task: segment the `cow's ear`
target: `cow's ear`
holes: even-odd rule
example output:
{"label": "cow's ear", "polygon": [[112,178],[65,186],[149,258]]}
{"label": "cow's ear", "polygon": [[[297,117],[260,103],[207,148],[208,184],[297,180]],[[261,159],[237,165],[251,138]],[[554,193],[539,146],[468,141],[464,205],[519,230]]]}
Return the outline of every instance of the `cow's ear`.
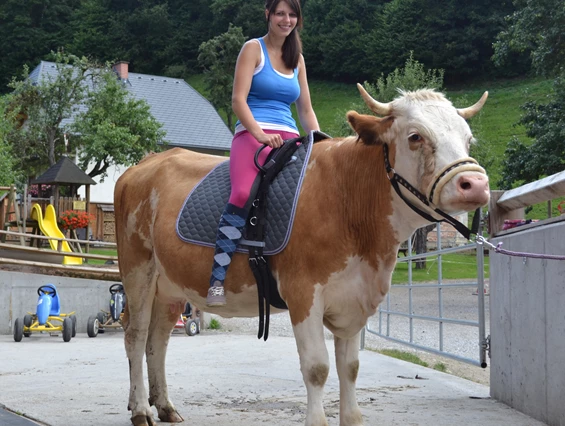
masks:
{"label": "cow's ear", "polygon": [[369,145],[377,145],[383,143],[381,136],[390,126],[393,121],[392,117],[381,118],[368,115],[361,115],[354,111],[349,111],[346,116],[351,127],[358,135],[364,144]]}

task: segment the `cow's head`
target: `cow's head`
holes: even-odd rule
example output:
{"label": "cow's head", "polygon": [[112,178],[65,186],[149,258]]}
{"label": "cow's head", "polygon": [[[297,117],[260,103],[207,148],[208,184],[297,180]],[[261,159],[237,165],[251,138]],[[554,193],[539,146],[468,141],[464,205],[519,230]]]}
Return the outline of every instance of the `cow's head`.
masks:
{"label": "cow's head", "polygon": [[428,89],[411,92],[401,92],[400,96],[390,103],[384,104],[373,99],[362,87],[357,85],[367,106],[383,118],[359,114],[353,111],[348,112],[347,117],[351,126],[359,136],[361,142],[368,145],[380,145],[386,142],[391,148],[390,162],[396,173],[403,177],[429,199],[435,207],[452,214],[472,210],[487,204],[489,200],[489,189],[488,178],[483,168],[474,160],[469,157],[469,149],[474,140],[466,120],[479,112],[487,98],[489,92],[485,92],[479,101],[469,108],[457,109],[440,93]]}

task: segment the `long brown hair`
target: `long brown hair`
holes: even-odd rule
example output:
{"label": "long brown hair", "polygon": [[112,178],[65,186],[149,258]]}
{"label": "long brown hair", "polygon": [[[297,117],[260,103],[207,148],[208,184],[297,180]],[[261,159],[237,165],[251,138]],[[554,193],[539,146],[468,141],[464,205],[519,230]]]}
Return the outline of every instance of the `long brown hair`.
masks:
{"label": "long brown hair", "polygon": [[302,52],[302,44],[298,30],[302,29],[303,21],[300,3],[300,0],[265,0],[265,9],[268,10],[268,15],[267,20],[270,19],[271,14],[275,13],[276,8],[281,1],[286,2],[296,15],[298,19],[296,27],[293,30],[287,37],[282,47],[282,58],[285,66],[291,69],[295,69],[298,65],[299,59]]}

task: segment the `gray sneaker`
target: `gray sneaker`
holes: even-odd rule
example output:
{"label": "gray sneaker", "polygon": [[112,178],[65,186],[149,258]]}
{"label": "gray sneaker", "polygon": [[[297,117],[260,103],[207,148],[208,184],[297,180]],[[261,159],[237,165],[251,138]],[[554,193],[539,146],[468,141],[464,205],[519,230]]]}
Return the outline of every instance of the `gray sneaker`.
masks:
{"label": "gray sneaker", "polygon": [[207,297],[206,302],[207,306],[212,307],[220,307],[226,305],[226,300],[224,288],[220,281],[215,281],[211,287],[209,288]]}

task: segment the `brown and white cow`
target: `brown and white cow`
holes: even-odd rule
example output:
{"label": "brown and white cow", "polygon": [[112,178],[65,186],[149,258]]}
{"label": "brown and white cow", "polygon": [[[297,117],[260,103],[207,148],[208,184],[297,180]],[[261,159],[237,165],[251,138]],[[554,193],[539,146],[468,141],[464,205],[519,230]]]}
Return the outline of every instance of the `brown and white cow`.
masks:
{"label": "brown and white cow", "polygon": [[[299,353],[301,369],[308,394],[308,404],[305,422],[307,426],[327,425],[322,402],[324,385],[329,371],[329,361],[324,338],[324,325],[334,334],[336,362],[340,383],[340,426],[356,426],[364,424],[355,396],[360,331],[388,292],[400,242],[405,240],[418,228],[428,223],[409,208],[392,189],[385,168],[382,144],[388,144],[390,162],[395,171],[423,193],[447,165],[467,156],[473,137],[465,120],[478,112],[486,100],[487,92],[475,106],[457,110],[442,94],[429,90],[401,93],[400,97],[388,104],[376,102],[359,86],[364,101],[381,118],[349,112],[346,117],[358,136],[326,140],[315,144],[301,191],[290,241],[284,251],[271,258],[271,266],[282,296],[288,306]],[[212,265],[213,249],[184,243],[175,234],[175,220],[187,194],[223,158],[177,149],[149,156],[122,176],[115,187],[115,212],[120,271],[127,296],[125,342],[130,370],[129,408],[134,426],[155,425],[150,406],[155,406],[162,421],[179,423],[182,419],[169,399],[165,371],[165,355],[170,334],[187,300],[197,307],[204,307]],[[479,170],[451,172],[434,198],[437,207],[448,213],[470,211],[487,204],[489,197],[488,177]],[[218,315],[248,317],[258,315],[256,286],[246,255],[236,254],[226,279],[227,307],[209,309]],[[143,382],[143,355],[147,357],[149,396]],[[411,195],[407,194],[422,209],[430,211]]]}

